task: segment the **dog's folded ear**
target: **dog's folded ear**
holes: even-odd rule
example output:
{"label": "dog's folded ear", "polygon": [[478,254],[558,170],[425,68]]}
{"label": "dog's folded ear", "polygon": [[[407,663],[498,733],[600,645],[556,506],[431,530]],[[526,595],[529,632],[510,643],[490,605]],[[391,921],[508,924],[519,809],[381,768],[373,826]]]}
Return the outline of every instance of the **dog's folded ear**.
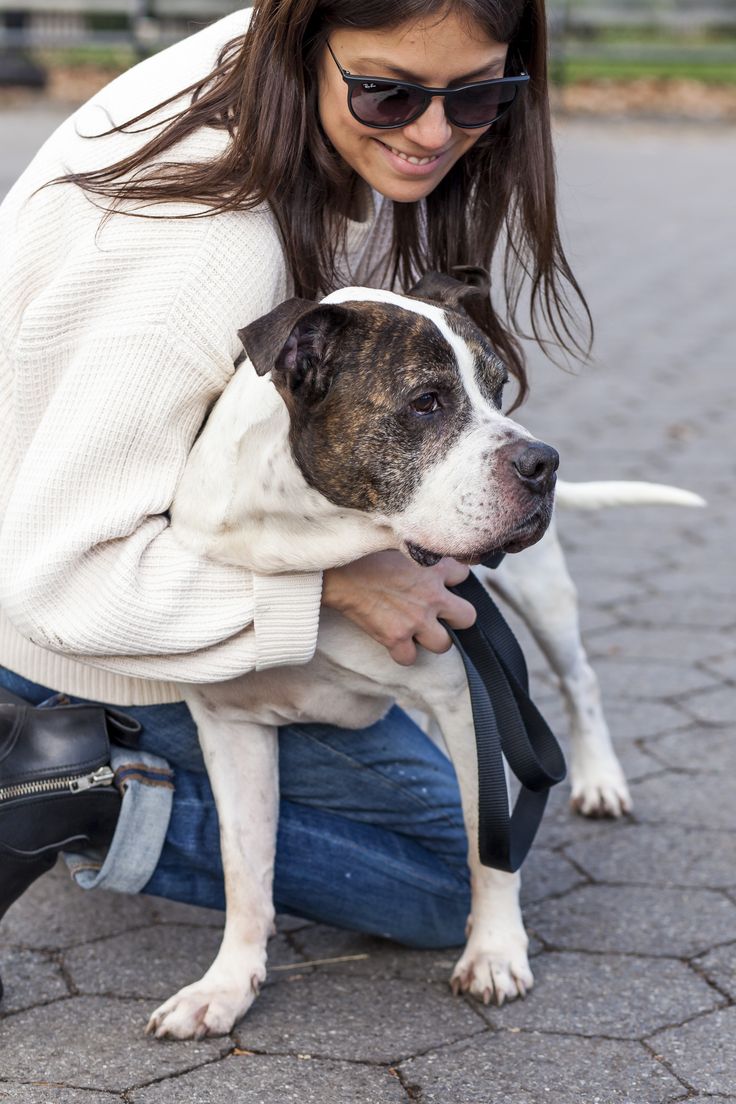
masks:
{"label": "dog's folded ear", "polygon": [[238,332],[246,352],[259,376],[271,372],[273,381],[278,390],[316,402],[324,396],[329,388],[331,373],[324,356],[328,339],[336,334],[347,322],[350,316],[348,309],[337,304],[322,304],[299,298],[291,298]]}
{"label": "dog's folded ear", "polygon": [[468,306],[490,296],[490,278],[488,272],[481,266],[455,266],[452,270],[453,275],[432,271],[424,274],[418,283],[407,292],[408,296],[432,301],[455,310],[467,310]]}

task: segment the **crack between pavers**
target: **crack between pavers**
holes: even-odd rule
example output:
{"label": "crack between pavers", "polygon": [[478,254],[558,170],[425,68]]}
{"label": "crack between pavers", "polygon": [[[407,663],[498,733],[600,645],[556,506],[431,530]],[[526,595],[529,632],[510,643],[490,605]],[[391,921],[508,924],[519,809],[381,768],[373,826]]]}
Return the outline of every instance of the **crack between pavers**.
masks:
{"label": "crack between pavers", "polygon": [[[631,621],[628,615],[624,615],[624,619],[620,621],[620,626],[627,629],[643,629],[665,630],[672,628],[678,631],[682,630],[697,631],[714,631],[714,625],[710,624],[679,621],[673,626],[659,621],[645,620]],[[736,623],[729,623],[726,625],[716,626],[715,631],[725,635],[731,633],[736,627]],[[651,595],[651,597],[659,597],[659,595]],[[605,612],[614,612],[612,609]]]}
{"label": "crack between pavers", "polygon": [[645,1052],[649,1053],[654,1061],[663,1066],[674,1079],[683,1086],[688,1095],[680,1097],[670,1097],[667,1104],[674,1104],[678,1101],[683,1101],[689,1098],[695,1091],[689,1083],[673,1069],[670,1063],[664,1056],[657,1053],[644,1039],[638,1041],[638,1045],[642,1047]]}
{"label": "crack between pavers", "polygon": [[[232,1055],[235,1044],[232,1039],[232,1035],[220,1037],[224,1040],[229,1040],[230,1048],[224,1053],[205,1060],[197,1064],[168,1073],[144,1082],[135,1084],[122,1091],[123,1098],[129,1098],[129,1094],[151,1086],[169,1081],[173,1081],[180,1077],[204,1068],[215,1065]],[[177,1042],[176,1039],[169,1042]]]}
{"label": "crack between pavers", "polygon": [[533,900],[525,899],[520,902],[522,911],[525,911],[543,903],[563,899],[567,894],[571,893],[585,885],[592,883],[592,879],[588,876],[584,876],[584,880],[576,884],[558,892],[552,891],[540,897],[534,898]]}
{"label": "crack between pavers", "polygon": [[119,931],[83,939],[72,943],[64,943],[61,947],[59,944],[53,945],[33,945],[22,943],[4,943],[5,946],[13,947],[20,950],[34,951],[50,955],[66,952],[75,948],[95,945],[106,940],[117,938],[121,936],[151,928],[159,925],[150,922]]}
{"label": "crack between pavers", "polygon": [[[339,1062],[375,1069],[380,1068],[396,1067],[400,1064],[467,1040],[469,1041],[483,1034],[494,1034],[497,1029],[481,1018],[481,1028],[477,1031],[473,1031],[439,1043],[434,1043],[412,1053],[395,1056],[389,1059],[383,1058],[378,1059],[364,1058],[358,1059],[329,1054],[318,1053],[312,1050],[309,1051],[309,1059],[322,1061]],[[270,1057],[284,1056],[297,1058],[307,1052],[303,1050],[268,1050],[260,1049],[252,1044],[244,1045],[236,1035],[236,1047],[255,1055]]]}
{"label": "crack between pavers", "polygon": [[20,1080],[16,1078],[12,1079],[0,1078],[0,1089],[4,1085],[10,1085],[28,1087],[49,1087],[65,1089],[73,1091],[77,1090],[104,1094],[114,1100],[124,1100],[124,1094],[116,1090],[103,1089],[95,1088],[91,1089],[87,1086],[78,1086],[60,1082],[51,1082],[47,1080],[42,1081],[34,1080],[30,1081]]}
{"label": "crack between pavers", "polygon": [[[689,821],[662,819],[641,819],[631,820],[636,826],[663,828],[674,827],[683,828],[687,830],[705,830],[713,832],[733,833],[733,828],[701,822],[696,823]],[[695,772],[679,771],[669,768],[674,773],[678,773],[691,778]],[[703,772],[699,772],[703,777],[710,778],[714,775]],[[572,841],[566,845],[571,846],[577,842],[588,842],[588,839],[581,841]],[[639,783],[633,782],[632,788]]]}
{"label": "crack between pavers", "polygon": [[[626,888],[643,888],[650,887],[657,890],[700,891],[712,892],[724,896],[730,901],[729,892],[733,891],[731,886],[714,886],[697,883],[659,882],[651,879],[618,881],[607,879],[603,881],[591,876],[588,883],[595,887]],[[734,833],[723,830],[718,830],[731,837]],[[581,886],[574,886],[568,892],[572,893]],[[528,902],[529,906],[539,902]]]}
{"label": "crack between pavers", "polygon": [[406,1095],[407,1099],[417,1104],[421,1104],[423,1097],[423,1093],[420,1086],[409,1082],[406,1078],[404,1071],[399,1067],[390,1066],[388,1071],[393,1074],[399,1082]]}
{"label": "crack between pavers", "polygon": [[57,997],[44,999],[19,1009],[6,1012],[0,1011],[0,1023],[10,1020],[14,1017],[21,1014],[38,1008],[45,1007],[60,1003],[74,999],[71,994],[63,994]]}
{"label": "crack between pavers", "polygon": [[528,933],[541,943],[545,952],[560,954],[570,954],[583,955],[596,958],[605,958],[613,956],[645,961],[650,963],[673,961],[689,966],[691,961],[723,946],[728,946],[733,943],[733,939],[689,953],[679,953],[655,954],[643,951],[628,951],[613,949],[601,949],[565,946],[555,944],[546,940],[531,924],[527,924]]}
{"label": "crack between pavers", "polygon": [[[577,1030],[572,1029],[567,1031],[561,1029],[549,1030],[539,1026],[533,1027],[496,1027],[496,1031],[500,1034],[508,1033],[512,1034],[535,1035],[585,1039],[600,1039],[605,1041],[616,1042],[642,1043],[660,1031],[669,1030],[683,1026],[691,1021],[687,1020],[680,1024],[667,1025],[643,1036],[631,1034],[613,1034],[609,1032]],[[709,1009],[710,1013],[718,1009]],[[694,1016],[690,1019],[698,1018]]]}
{"label": "crack between pavers", "polygon": [[79,995],[79,990],[74,981],[71,973],[64,960],[64,951],[60,950],[54,956],[54,960],[65,983],[70,996],[74,996]]}
{"label": "crack between pavers", "polygon": [[690,1024],[729,1007],[733,1006],[733,1001],[727,1000],[712,1008],[699,1011],[692,1014],[681,1021],[677,1021],[659,1026],[655,1029],[640,1037],[640,1041],[647,1042],[654,1039],[662,1033],[684,1027]]}
{"label": "crack between pavers", "polygon": [[726,1002],[722,1007],[727,1007],[732,1006],[736,1002],[729,992],[721,987],[719,983],[708,976],[703,965],[696,960],[702,957],[721,947],[727,947],[733,945],[733,940],[713,947],[692,958],[687,964],[693,971],[698,976],[711,988],[724,998]]}
{"label": "crack between pavers", "polygon": [[[309,957],[307,953],[300,944],[299,940],[296,938],[300,932],[306,929],[298,929],[295,931],[278,933],[284,938],[288,946],[296,955],[300,957],[302,961],[299,965],[307,961]],[[308,928],[305,930],[312,930]]]}
{"label": "crack between pavers", "polygon": [[679,1074],[676,1072],[671,1063],[664,1055],[658,1054],[653,1046],[646,1040],[641,1040],[640,1045],[646,1049],[651,1055],[653,1059],[661,1064],[688,1092],[688,1096],[681,1098],[673,1098],[673,1102],[679,1100],[685,1101],[696,1094],[696,1089]]}

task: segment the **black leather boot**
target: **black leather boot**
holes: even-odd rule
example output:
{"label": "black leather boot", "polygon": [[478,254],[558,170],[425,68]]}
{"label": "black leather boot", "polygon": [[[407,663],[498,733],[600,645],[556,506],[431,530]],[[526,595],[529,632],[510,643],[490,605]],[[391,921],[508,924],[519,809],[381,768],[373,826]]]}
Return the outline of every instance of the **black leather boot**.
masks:
{"label": "black leather boot", "polygon": [[0,919],[31,883],[54,865],[59,851],[106,847],[112,840],[122,800],[110,764],[110,739],[134,747],[140,727],[135,720],[108,708],[92,705],[66,705],[36,709],[0,688]]}

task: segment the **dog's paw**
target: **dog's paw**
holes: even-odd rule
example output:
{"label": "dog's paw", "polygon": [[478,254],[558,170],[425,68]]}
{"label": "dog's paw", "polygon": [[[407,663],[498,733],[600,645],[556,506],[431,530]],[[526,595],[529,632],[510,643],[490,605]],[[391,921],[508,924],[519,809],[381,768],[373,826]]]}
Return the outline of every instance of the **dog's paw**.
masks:
{"label": "dog's paw", "polygon": [[504,948],[467,947],[455,967],[450,982],[453,993],[467,992],[486,1005],[492,1002],[500,1006],[506,1001],[525,996],[533,985],[533,977],[529,965],[525,946],[510,944]]}
{"label": "dog's paw", "polygon": [[625,778],[617,761],[603,769],[588,771],[572,778],[572,792],[570,802],[572,809],[581,815],[592,818],[618,818],[630,812],[633,804]]}
{"label": "dog's paw", "polygon": [[158,1008],[149,1019],[145,1032],[159,1039],[201,1039],[207,1036],[218,1036],[228,1034],[254,1001],[260,987],[260,980],[253,974],[249,988],[244,990],[242,986],[216,986],[204,980],[183,988]]}
{"label": "dog's paw", "polygon": [[573,810],[584,816],[594,818],[617,818],[630,812],[632,808],[632,802],[624,774],[613,750],[609,752],[579,756],[576,763],[574,758],[571,767],[571,778],[572,790],[570,803]]}

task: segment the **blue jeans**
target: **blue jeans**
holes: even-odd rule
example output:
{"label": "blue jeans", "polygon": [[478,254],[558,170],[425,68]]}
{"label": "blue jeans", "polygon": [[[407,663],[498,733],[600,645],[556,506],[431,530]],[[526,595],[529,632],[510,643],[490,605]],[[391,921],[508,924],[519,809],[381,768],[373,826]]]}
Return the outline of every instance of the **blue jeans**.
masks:
{"label": "blue jeans", "polygon": [[[336,926],[384,936],[414,947],[441,947],[462,944],[470,900],[467,845],[456,778],[451,763],[405,713],[395,706],[383,720],[359,732],[318,724],[286,726],[279,731],[280,809],[273,895],[277,910]],[[225,906],[217,813],[199,749],[195,725],[184,702],[124,709],[142,723],[141,752],[116,749],[112,764],[126,784],[116,835],[106,856],[83,855],[65,856],[77,881],[88,889],[97,886],[141,892],[220,910]],[[0,667],[0,684],[37,706],[54,692]]]}

